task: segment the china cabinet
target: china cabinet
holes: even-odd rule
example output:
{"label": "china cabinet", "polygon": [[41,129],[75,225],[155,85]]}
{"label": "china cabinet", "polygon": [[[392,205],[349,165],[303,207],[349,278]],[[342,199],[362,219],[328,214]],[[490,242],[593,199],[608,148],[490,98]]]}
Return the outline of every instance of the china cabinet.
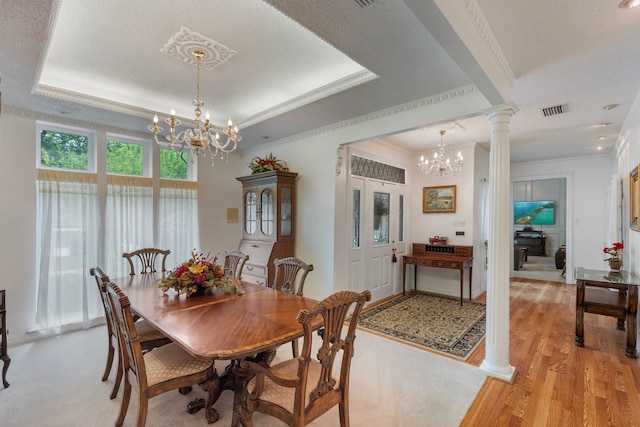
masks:
{"label": "china cabinet", "polygon": [[295,183],[298,173],[279,171],[271,171],[235,178],[242,183],[242,239],[238,249],[249,256],[244,268],[242,276],[243,280],[264,285],[271,285],[275,272],[273,261],[281,258],[294,256],[295,220]]}

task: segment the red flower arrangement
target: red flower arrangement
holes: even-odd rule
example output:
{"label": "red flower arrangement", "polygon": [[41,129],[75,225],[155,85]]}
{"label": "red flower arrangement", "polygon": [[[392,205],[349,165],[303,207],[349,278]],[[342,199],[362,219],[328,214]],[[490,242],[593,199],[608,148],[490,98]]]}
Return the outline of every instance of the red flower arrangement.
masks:
{"label": "red flower arrangement", "polygon": [[222,289],[231,293],[237,294],[241,295],[243,293],[237,282],[230,278],[225,277],[224,271],[221,265],[217,264],[217,257],[211,257],[197,252],[193,252],[190,260],[184,262],[173,270],[169,272],[168,276],[162,278],[159,286],[165,294],[169,289],[173,289],[180,293],[185,293],[188,297],[197,293],[203,293],[212,289]]}
{"label": "red flower arrangement", "polygon": [[252,174],[276,170],[285,171],[289,170],[285,161],[279,160],[271,153],[263,159],[259,157],[254,157],[249,164],[250,169]]}
{"label": "red flower arrangement", "polygon": [[605,246],[603,252],[609,256],[610,257],[604,260],[606,261],[620,261],[623,253],[624,246],[622,242],[615,242],[617,243],[613,243],[612,247],[609,247]]}

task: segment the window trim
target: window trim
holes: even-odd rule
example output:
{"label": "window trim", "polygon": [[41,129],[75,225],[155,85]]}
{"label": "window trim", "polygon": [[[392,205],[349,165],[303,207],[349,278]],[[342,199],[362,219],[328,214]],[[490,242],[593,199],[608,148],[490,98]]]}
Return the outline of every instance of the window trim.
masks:
{"label": "window trim", "polygon": [[[97,135],[95,131],[88,129],[42,121],[36,121],[36,155],[35,160],[37,169],[61,170],[74,172],[97,173]],[[41,135],[42,131],[50,131],[87,137],[88,141],[87,152],[87,170],[81,170],[64,168],[48,167],[41,164]]]}
{"label": "window trim", "polygon": [[[170,179],[180,181],[192,181],[197,182],[197,164],[198,160],[197,156],[193,159],[193,153],[189,150],[185,150],[189,158],[187,162],[187,174],[186,178],[182,179],[178,178],[166,178],[161,176],[160,165],[160,160],[158,160],[158,176],[162,179]],[[159,148],[158,152],[159,152],[158,158],[160,159],[160,154],[162,149],[176,152],[171,146],[156,144]]]}
{"label": "window trim", "polygon": [[[150,140],[112,133],[107,133],[106,136],[104,148],[105,152],[105,170],[107,170],[108,159],[106,155],[107,146],[109,141],[114,141],[122,143],[140,145],[143,149],[143,173],[142,177],[146,177],[149,178],[153,176],[153,148]],[[107,175],[137,176],[136,175],[120,174],[111,173],[107,171]]]}

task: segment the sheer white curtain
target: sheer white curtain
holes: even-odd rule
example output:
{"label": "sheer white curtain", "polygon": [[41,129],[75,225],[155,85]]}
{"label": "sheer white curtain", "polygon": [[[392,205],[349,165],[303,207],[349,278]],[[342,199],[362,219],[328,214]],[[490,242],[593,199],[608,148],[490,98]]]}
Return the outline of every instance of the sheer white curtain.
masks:
{"label": "sheer white curtain", "polygon": [[129,274],[129,264],[122,256],[123,253],[146,247],[154,247],[153,230],[153,194],[152,179],[148,178],[114,175],[107,175],[107,191],[105,215],[105,242],[104,246],[106,273],[112,278],[121,277]]}
{"label": "sheer white curtain", "polygon": [[37,183],[36,217],[37,251],[36,268],[38,272],[37,287],[36,328],[43,333],[59,333],[63,331],[89,327],[103,321],[103,310],[94,280],[89,274],[89,269],[97,264],[99,221],[97,187],[97,175],[88,173],[56,171],[39,169]]}
{"label": "sheer white curtain", "polygon": [[167,269],[172,269],[180,263],[188,259],[193,250],[199,250],[198,204],[197,199],[197,182],[160,179],[160,186],[158,243],[161,248],[171,249],[171,253],[167,259]]}

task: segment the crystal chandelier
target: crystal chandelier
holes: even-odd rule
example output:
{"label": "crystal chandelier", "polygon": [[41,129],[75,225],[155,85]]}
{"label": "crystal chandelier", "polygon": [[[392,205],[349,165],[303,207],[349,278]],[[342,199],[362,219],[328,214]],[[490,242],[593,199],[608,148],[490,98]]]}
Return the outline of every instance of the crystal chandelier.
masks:
{"label": "crystal chandelier", "polygon": [[432,162],[422,156],[420,158],[418,165],[423,173],[427,174],[438,174],[441,176],[450,172],[456,172],[462,169],[463,163],[463,157],[459,151],[456,159],[452,163],[449,158],[445,159],[444,152],[445,143],[444,142],[444,136],[447,130],[440,130],[439,132],[441,137],[438,145],[438,149],[434,154]]}
{"label": "crystal chandelier", "polygon": [[175,108],[171,109],[170,117],[163,120],[169,127],[169,134],[164,135],[168,143],[158,139],[158,134],[164,130],[158,124],[158,114],[154,115],[153,124],[147,127],[153,132],[155,141],[160,145],[169,145],[175,152],[182,152],[189,150],[192,155],[190,161],[194,162],[197,156],[209,154],[214,162],[216,157],[222,159],[237,148],[237,144],[242,138],[239,134],[238,127],[233,125],[230,118],[225,128],[216,128],[210,122],[210,112],[206,111],[204,124],[201,119],[201,107],[205,104],[200,98],[200,67],[204,52],[196,49],[193,54],[197,62],[196,99],[192,101],[195,108],[195,118],[193,128],[187,128],[181,131],[177,131],[177,127],[181,125],[181,121],[175,117]]}

